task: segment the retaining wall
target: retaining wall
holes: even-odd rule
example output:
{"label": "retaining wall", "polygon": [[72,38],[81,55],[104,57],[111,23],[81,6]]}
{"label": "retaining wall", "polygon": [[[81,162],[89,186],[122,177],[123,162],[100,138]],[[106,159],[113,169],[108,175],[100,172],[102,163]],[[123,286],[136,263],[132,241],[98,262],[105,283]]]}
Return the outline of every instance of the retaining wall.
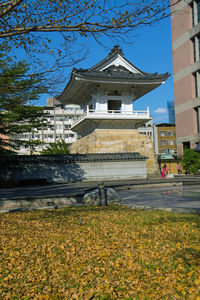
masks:
{"label": "retaining wall", "polygon": [[146,164],[146,157],[136,152],[134,153],[121,153],[87,154],[55,155],[12,156],[8,157],[4,156],[0,157],[0,178],[1,182],[10,181],[14,182],[16,184],[21,181],[25,182],[34,181],[39,183],[40,181],[55,182],[69,182],[113,180],[120,179],[120,180],[127,179],[147,179]]}

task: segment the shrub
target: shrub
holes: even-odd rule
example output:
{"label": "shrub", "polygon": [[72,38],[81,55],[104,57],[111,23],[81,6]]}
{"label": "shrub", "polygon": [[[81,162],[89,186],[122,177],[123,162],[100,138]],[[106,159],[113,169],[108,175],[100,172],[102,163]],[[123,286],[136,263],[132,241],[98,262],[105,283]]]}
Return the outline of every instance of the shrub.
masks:
{"label": "shrub", "polygon": [[196,152],[192,149],[185,149],[184,152],[181,162],[182,165],[187,175],[188,174],[196,174],[200,168],[200,154]]}

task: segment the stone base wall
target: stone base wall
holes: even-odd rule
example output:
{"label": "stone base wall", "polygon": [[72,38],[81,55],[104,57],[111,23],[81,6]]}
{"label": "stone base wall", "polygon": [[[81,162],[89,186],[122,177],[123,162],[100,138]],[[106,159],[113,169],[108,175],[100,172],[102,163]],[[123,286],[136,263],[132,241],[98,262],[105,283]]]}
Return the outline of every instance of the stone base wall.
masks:
{"label": "stone base wall", "polygon": [[138,152],[143,155],[148,157],[147,162],[146,160],[147,176],[150,178],[155,177],[159,177],[160,173],[159,168],[154,150],[153,143],[150,137],[146,135],[141,134],[135,129],[100,129],[96,129],[92,133],[84,137],[72,144],[70,151],[72,153],[80,153],[84,154],[93,153],[109,153]]}

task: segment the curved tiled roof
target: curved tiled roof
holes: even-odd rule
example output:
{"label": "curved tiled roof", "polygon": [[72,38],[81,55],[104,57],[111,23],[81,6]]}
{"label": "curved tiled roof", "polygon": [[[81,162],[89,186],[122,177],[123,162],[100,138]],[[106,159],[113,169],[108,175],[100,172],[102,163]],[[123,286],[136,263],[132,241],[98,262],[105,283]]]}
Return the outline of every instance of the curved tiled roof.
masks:
{"label": "curved tiled roof", "polygon": [[125,59],[131,66],[137,70],[139,71],[137,72],[145,73],[138,68],[125,58],[121,48],[120,49],[118,45],[115,45],[111,50],[109,54],[105,58],[95,65],[88,69],[90,71],[94,71],[102,67],[108,63],[109,61],[113,60],[119,55]]}
{"label": "curved tiled roof", "polygon": [[[122,50],[119,46],[114,46],[108,56],[92,67],[87,69],[77,69],[75,68],[72,70],[73,74],[74,74],[90,78],[99,78],[110,79],[108,78],[117,79],[130,79],[141,80],[139,79],[146,80],[166,80],[170,75],[168,72],[163,74],[153,73],[148,73],[141,70],[134,65],[125,58],[124,57]],[[133,73],[121,66],[115,67],[117,66],[111,66],[102,71],[99,70],[103,68],[103,67],[107,65],[110,61],[112,61],[118,57],[119,54],[124,60],[136,70],[139,72],[137,73]]]}
{"label": "curved tiled roof", "polygon": [[144,74],[128,72],[122,72],[118,70],[117,69],[121,67],[117,67],[115,72],[94,71],[92,71],[85,69],[78,69],[80,70],[74,69],[73,71],[74,75],[78,75],[84,77],[90,78],[107,79],[124,79],[129,80],[127,79],[140,80],[165,80],[171,75],[168,73],[161,74],[153,73],[154,74],[148,73],[144,73]]}
{"label": "curved tiled roof", "polygon": [[12,156],[0,156],[0,165],[20,164],[20,163],[24,165],[25,163],[29,164],[42,163],[48,163],[63,162],[68,163],[83,162],[112,161],[141,160],[145,160],[149,157],[144,156],[137,152],[128,152],[126,153],[109,153],[87,154],[77,154],[55,155],[31,155],[33,156],[28,155]]}
{"label": "curved tiled roof", "polygon": [[[170,75],[168,72],[163,74],[154,73],[150,73],[144,72],[135,66],[124,57],[122,50],[118,46],[114,46],[110,52],[105,58],[95,65],[90,68],[86,69],[79,69],[73,68],[70,79],[68,83],[61,94],[57,98],[65,102],[68,96],[68,102],[72,97],[74,100],[74,95],[77,94],[77,90],[80,90],[84,85],[84,81],[90,84],[96,82],[96,83],[103,82],[110,83],[110,82],[118,84],[120,79],[122,84],[137,84],[141,85],[143,83],[153,87],[149,90],[151,90],[158,86],[168,79]],[[78,94],[77,99],[81,96]],[[145,94],[149,91],[145,90]],[[73,91],[76,89],[75,93]]]}

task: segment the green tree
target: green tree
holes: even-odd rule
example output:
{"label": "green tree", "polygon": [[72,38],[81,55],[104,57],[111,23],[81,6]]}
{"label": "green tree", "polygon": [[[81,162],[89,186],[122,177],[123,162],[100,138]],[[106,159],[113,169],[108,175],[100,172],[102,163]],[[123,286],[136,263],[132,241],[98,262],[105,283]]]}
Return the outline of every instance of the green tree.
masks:
{"label": "green tree", "polygon": [[50,143],[48,147],[41,152],[41,154],[47,155],[52,154],[69,154],[70,152],[68,144],[65,143],[63,139],[62,141],[58,141],[57,143]]}
{"label": "green tree", "polygon": [[192,149],[185,149],[184,152],[181,162],[182,165],[187,175],[188,174],[196,174],[200,168],[200,154],[196,152]]}
{"label": "green tree", "polygon": [[[33,128],[37,129],[45,125],[43,121],[42,122],[43,111],[42,107],[33,106],[33,101],[37,100],[42,92],[45,92],[45,88],[41,86],[40,80],[26,75],[29,70],[29,66],[25,61],[15,62],[7,55],[9,49],[7,48],[0,52],[0,154],[6,154],[15,151],[23,142],[19,139],[19,135],[26,132],[32,132]],[[36,140],[32,143],[35,144]]]}

